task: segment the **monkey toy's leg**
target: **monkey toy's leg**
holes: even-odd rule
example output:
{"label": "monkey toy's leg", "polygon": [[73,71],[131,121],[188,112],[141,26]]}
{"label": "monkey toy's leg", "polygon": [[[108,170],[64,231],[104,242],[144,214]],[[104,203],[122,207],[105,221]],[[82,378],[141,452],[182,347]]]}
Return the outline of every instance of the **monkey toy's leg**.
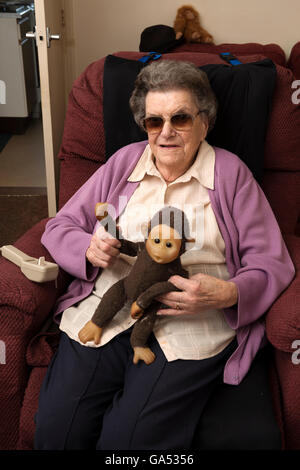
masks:
{"label": "monkey toy's leg", "polygon": [[94,341],[95,344],[99,344],[102,333],[103,326],[111,319],[115,316],[118,311],[122,308],[126,300],[126,298],[123,280],[120,280],[111,287],[104,295],[102,299],[94,313],[92,319],[85,324],[83,328],[79,331],[78,336],[81,342],[85,344],[89,341]]}
{"label": "monkey toy's leg", "polygon": [[155,301],[147,311],[145,315],[136,322],[133,328],[130,339],[131,345],[134,350],[134,356],[133,360],[134,364],[137,364],[139,360],[143,360],[147,364],[152,363],[155,359],[155,355],[147,345],[148,339],[153,329],[156,317],[156,313],[159,307],[159,303]]}
{"label": "monkey toy's leg", "polygon": [[124,306],[126,300],[126,296],[124,286],[124,281],[125,280],[121,279],[112,286],[108,290],[104,295],[95,312],[92,318],[92,322],[96,324],[97,326],[102,327],[110,320],[114,317],[119,310]]}

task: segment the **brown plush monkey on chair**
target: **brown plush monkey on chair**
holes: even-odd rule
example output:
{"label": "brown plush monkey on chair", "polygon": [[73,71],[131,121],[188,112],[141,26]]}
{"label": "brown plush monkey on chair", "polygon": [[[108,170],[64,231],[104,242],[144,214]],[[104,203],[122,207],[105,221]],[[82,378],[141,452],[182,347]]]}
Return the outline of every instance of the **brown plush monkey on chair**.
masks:
{"label": "brown plush monkey on chair", "polygon": [[174,23],[174,28],[176,35],[176,39],[179,39],[183,36],[188,43],[200,43],[213,44],[213,37],[205,29],[201,27],[200,22],[199,14],[192,5],[184,5],[177,10],[177,14]]}
{"label": "brown plush monkey on chair", "polygon": [[[149,223],[145,242],[132,242],[117,236],[121,243],[120,251],[130,256],[138,256],[136,261],[127,277],[118,281],[105,293],[92,318],[79,332],[79,339],[83,343],[94,340],[95,344],[99,344],[103,328],[117,313],[123,307],[125,303],[129,301],[131,305],[131,316],[137,320],[134,325],[130,340],[134,351],[134,361],[135,365],[141,359],[147,364],[153,363],[155,355],[147,345],[147,341],[155,323],[156,313],[160,306],[159,302],[154,299],[163,293],[178,290],[168,279],[173,275],[177,274],[187,278],[189,274],[181,266],[180,256],[186,251],[186,243],[196,241],[189,238],[189,228],[186,216],[182,211],[174,207],[168,206],[155,214]],[[106,229],[108,225],[112,226],[112,220],[110,217],[109,224],[102,222]],[[112,228],[117,230],[113,233],[118,233],[117,227]]]}

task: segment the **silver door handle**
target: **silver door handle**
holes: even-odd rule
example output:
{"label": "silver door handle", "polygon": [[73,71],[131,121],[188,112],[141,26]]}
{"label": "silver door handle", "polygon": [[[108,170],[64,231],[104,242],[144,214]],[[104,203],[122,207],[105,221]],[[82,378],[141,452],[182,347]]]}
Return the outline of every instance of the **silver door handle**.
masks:
{"label": "silver door handle", "polygon": [[51,40],[58,40],[60,39],[60,35],[58,34],[50,34],[50,27],[49,29],[47,26],[46,31],[47,47],[49,48],[51,45]]}
{"label": "silver door handle", "polygon": [[[50,28],[47,27],[46,29],[46,33],[47,47],[50,48],[51,44],[51,40],[59,40],[60,38],[60,34],[50,34]],[[32,31],[30,31],[26,33],[26,38],[31,38],[35,39],[36,37],[36,32]],[[41,35],[40,37],[41,41],[43,38]]]}

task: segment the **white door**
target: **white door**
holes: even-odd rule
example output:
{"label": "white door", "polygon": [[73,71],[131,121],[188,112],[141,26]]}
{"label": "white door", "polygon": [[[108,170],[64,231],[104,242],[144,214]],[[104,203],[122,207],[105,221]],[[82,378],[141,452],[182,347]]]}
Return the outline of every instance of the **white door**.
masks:
{"label": "white door", "polygon": [[64,69],[64,56],[62,28],[62,0],[34,0],[36,20],[35,36],[38,52],[39,71],[40,75],[41,99],[44,143],[48,207],[49,217],[55,216],[57,209],[58,188],[59,176],[59,163],[57,157],[62,138],[65,114],[65,102]]}

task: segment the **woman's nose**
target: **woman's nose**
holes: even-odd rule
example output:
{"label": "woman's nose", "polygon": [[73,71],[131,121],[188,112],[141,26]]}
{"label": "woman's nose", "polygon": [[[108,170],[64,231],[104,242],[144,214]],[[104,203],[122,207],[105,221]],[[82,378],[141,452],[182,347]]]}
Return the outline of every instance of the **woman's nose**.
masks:
{"label": "woman's nose", "polygon": [[161,131],[161,135],[165,137],[167,137],[174,136],[176,133],[175,129],[172,126],[170,121],[169,120],[165,120],[163,126],[163,127]]}

